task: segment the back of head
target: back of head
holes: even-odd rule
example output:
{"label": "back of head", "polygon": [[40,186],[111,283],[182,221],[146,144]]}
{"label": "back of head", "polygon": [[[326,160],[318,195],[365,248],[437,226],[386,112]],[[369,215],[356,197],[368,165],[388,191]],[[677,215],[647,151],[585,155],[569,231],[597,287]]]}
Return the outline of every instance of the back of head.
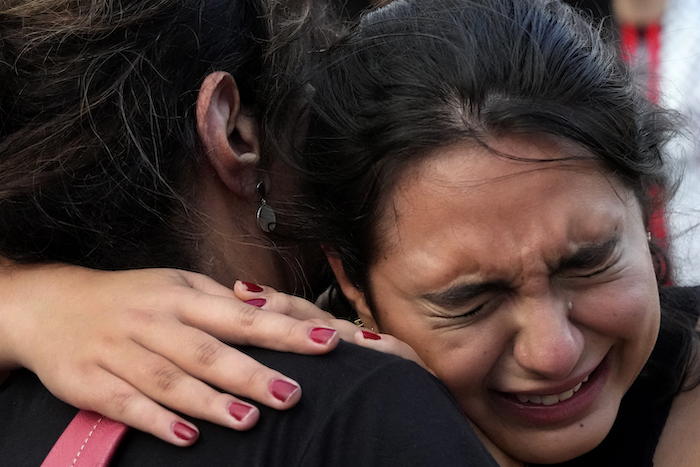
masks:
{"label": "back of head", "polygon": [[635,193],[646,210],[650,209],[649,186],[663,183],[660,152],[667,124],[664,114],[648,104],[633,84],[613,45],[601,39],[601,32],[568,6],[553,0],[444,0],[438,1],[398,0],[364,17],[358,28],[325,53],[329,64],[312,81],[314,91],[309,100],[311,132],[300,161],[311,206],[315,232],[323,232],[321,240],[336,250],[351,281],[363,288],[367,270],[377,254],[382,202],[407,165],[441,148],[469,140],[485,144],[488,138],[510,133],[545,133],[573,141],[600,160]]}
{"label": "back of head", "polygon": [[309,13],[312,2],[291,2],[256,0],[98,0],[87,2],[68,2],[64,0],[5,0],[0,7],[0,222],[0,254],[19,261],[66,261],[94,267],[113,268],[147,266],[195,267],[196,260],[189,255],[189,242],[196,242],[199,235],[192,203],[192,181],[201,154],[194,115],[198,90],[207,74],[220,69],[234,75],[243,105],[259,116],[266,112],[266,103],[283,90],[281,78],[273,83],[270,61],[275,61],[274,73],[295,59],[294,54],[271,49],[272,29],[298,5],[299,18]]}

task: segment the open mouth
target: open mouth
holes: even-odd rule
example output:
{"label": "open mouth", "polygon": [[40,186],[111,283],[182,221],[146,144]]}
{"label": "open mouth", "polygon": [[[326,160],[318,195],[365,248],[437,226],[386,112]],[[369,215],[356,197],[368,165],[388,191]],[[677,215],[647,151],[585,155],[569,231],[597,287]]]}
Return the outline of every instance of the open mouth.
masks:
{"label": "open mouth", "polygon": [[540,426],[552,426],[569,423],[573,420],[579,418],[588,412],[598,398],[605,387],[609,371],[609,357],[606,357],[592,372],[572,387],[560,393],[555,394],[533,393],[507,393],[494,391],[492,401],[496,410],[508,419],[513,419],[527,425]]}
{"label": "open mouth", "polygon": [[590,374],[574,387],[566,391],[559,394],[544,395],[530,394],[516,394],[516,398],[522,403],[529,403],[547,406],[550,406],[569,399],[582,388],[585,383],[589,381]]}

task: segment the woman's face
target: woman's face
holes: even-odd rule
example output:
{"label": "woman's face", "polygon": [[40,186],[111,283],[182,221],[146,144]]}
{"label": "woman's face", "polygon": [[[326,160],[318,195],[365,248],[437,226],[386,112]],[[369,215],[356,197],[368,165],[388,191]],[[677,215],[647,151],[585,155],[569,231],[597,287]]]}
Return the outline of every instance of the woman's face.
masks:
{"label": "woman's face", "polygon": [[[400,181],[386,210],[382,250],[369,272],[378,328],[409,343],[453,393],[462,409],[487,437],[508,454],[526,462],[556,462],[577,456],[595,447],[612,427],[621,399],[645,363],[656,341],[660,316],[657,288],[640,207],[633,195],[592,159],[563,162],[518,162],[497,156],[481,147],[465,144],[442,150],[422,162]],[[525,159],[552,159],[585,153],[576,147],[544,136],[506,137],[490,145],[499,152]],[[366,305],[359,305],[361,313],[367,314]]]}

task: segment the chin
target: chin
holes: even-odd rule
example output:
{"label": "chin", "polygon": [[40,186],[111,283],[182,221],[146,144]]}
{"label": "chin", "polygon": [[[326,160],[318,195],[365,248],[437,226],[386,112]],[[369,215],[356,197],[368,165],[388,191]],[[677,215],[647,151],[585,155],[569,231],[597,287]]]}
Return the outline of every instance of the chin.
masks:
{"label": "chin", "polygon": [[502,447],[503,451],[514,458],[527,463],[548,464],[564,462],[580,456],[594,449],[604,440],[614,424],[620,404],[620,398],[610,398],[616,402],[607,401],[603,407],[578,421],[573,422],[565,426],[547,428],[541,427],[520,428],[504,436],[502,440],[495,439],[495,444]]}

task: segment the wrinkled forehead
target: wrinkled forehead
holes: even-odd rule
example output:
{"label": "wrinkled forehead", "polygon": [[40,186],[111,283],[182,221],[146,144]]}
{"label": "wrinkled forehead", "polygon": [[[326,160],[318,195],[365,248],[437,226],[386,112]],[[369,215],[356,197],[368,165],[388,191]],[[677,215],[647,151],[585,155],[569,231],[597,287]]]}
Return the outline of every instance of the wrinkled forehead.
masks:
{"label": "wrinkled forehead", "polygon": [[545,169],[590,171],[594,169],[607,178],[614,179],[615,175],[605,168],[600,158],[573,142],[566,139],[545,134],[516,134],[497,137],[490,137],[477,140],[472,139],[439,149],[429,153],[421,160],[404,171],[401,182],[395,187],[395,193],[400,192],[402,187],[406,187],[409,182],[430,176],[439,178],[442,165],[448,164],[452,167],[461,162],[466,169],[460,173],[461,178],[455,180],[451,172],[447,178],[464,186],[479,186]]}
{"label": "wrinkled forehead", "polygon": [[585,241],[601,235],[598,231],[612,228],[616,218],[631,206],[638,206],[631,192],[594,156],[572,143],[545,136],[508,136],[485,144],[473,142],[461,143],[436,151],[405,170],[394,186],[391,194],[385,197],[378,233],[382,250],[386,252],[399,244],[398,240],[429,238],[433,241],[443,241],[436,235],[462,235],[468,230],[515,241],[529,233],[539,232],[542,236],[559,234],[561,238]]}

